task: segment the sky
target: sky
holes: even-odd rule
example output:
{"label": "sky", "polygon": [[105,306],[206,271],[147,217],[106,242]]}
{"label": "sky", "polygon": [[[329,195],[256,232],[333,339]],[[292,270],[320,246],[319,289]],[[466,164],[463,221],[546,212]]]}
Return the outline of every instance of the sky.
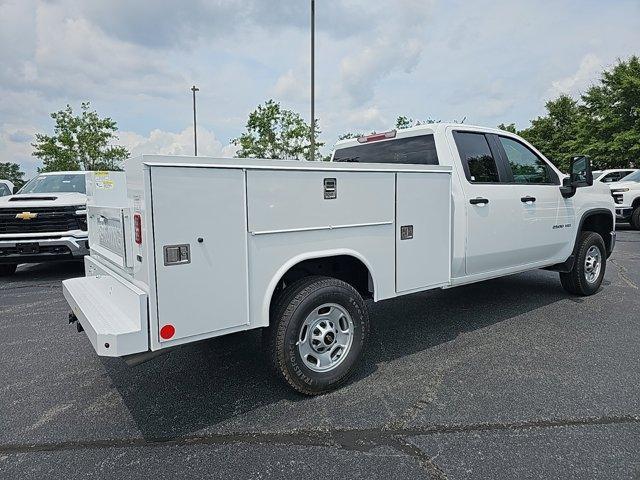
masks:
{"label": "sky", "polygon": [[[309,120],[310,77],[309,0],[0,0],[0,162],[18,162],[30,178],[42,163],[31,155],[35,132],[52,133],[53,122],[49,114],[70,105],[78,110],[82,101],[89,101],[99,114],[117,120],[119,141],[133,153],[192,154],[193,146],[191,85],[198,85],[198,149],[200,155],[234,156],[232,140],[243,132],[249,112],[270,97]],[[316,114],[327,154],[341,133],[391,129],[398,114],[424,120],[460,121],[487,126],[515,122],[519,129],[528,126],[531,119],[544,113],[544,103],[564,92],[576,97],[598,79],[601,71],[634,54],[640,54],[640,0],[513,1],[401,0],[316,0]]]}

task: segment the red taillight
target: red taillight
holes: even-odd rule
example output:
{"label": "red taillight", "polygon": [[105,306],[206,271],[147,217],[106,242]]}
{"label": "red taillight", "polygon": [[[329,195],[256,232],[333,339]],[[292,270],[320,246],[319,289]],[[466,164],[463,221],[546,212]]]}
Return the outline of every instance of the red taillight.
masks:
{"label": "red taillight", "polygon": [[365,143],[382,140],[386,139],[395,138],[396,136],[396,130],[391,130],[391,131],[380,133],[378,133],[366,136],[359,137],[357,140],[360,143]]}
{"label": "red taillight", "polygon": [[169,340],[170,339],[174,336],[175,332],[175,328],[174,326],[170,324],[165,324],[160,330],[160,337],[165,340]]}
{"label": "red taillight", "polygon": [[141,219],[141,215],[136,213],[135,215],[134,213],[134,227],[135,243],[141,246],[142,242],[142,234]]}

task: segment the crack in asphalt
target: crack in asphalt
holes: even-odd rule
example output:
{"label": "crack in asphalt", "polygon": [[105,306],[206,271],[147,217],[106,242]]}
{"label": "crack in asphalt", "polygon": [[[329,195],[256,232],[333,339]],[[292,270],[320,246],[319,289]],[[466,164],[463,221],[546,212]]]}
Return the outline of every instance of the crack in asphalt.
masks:
{"label": "crack in asphalt", "polygon": [[146,447],[171,445],[226,444],[260,444],[264,443],[285,445],[337,447],[364,452],[368,452],[377,447],[384,446],[394,447],[408,454],[408,447],[399,447],[399,439],[424,435],[494,431],[522,430],[536,428],[570,427],[603,425],[630,424],[640,424],[640,415],[624,415],[559,419],[535,420],[516,422],[479,423],[455,425],[438,425],[392,429],[377,428],[371,429],[357,429],[295,430],[279,432],[255,432],[182,436],[178,437],[157,437],[122,439],[76,440],[46,443],[0,444],[0,454],[74,450],[139,446]]}
{"label": "crack in asphalt", "polygon": [[611,264],[612,262],[618,269],[618,275],[623,281],[625,283],[629,286],[637,290],[639,287],[629,278],[627,274],[628,270],[625,267],[614,260],[611,260]]}

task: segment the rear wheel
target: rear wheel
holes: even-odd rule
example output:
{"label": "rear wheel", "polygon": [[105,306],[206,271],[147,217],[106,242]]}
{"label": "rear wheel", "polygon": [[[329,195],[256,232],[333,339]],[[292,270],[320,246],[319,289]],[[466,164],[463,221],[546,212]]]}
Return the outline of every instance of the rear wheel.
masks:
{"label": "rear wheel", "polygon": [[317,395],[333,390],[345,382],[354,371],[363,350],[369,329],[369,319],[365,303],[359,293],[349,284],[333,278],[314,276],[301,279],[284,290],[279,296],[272,310],[272,325],[265,333],[269,357],[273,366],[279,377],[295,390],[306,395]]}
{"label": "rear wheel", "polygon": [[560,273],[560,277],[561,283],[565,290],[576,295],[587,296],[596,293],[600,287],[603,279],[606,267],[606,250],[604,242],[602,238],[598,233],[592,232],[583,232],[580,237],[577,247],[573,269],[567,273]]}
{"label": "rear wheel", "polygon": [[14,274],[17,268],[17,264],[0,264],[0,276],[9,276]]}
{"label": "rear wheel", "polygon": [[630,223],[633,228],[637,230],[640,230],[640,206],[639,206],[634,209],[634,210],[631,216]]}

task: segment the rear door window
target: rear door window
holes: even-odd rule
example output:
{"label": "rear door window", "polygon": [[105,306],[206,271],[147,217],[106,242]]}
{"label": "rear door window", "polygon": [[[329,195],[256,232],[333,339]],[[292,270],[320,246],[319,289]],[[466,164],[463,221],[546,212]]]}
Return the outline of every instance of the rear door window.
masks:
{"label": "rear door window", "polygon": [[467,180],[472,183],[496,183],[500,182],[496,161],[493,155],[486,137],[483,133],[467,132],[454,132],[454,138],[460,155]]}
{"label": "rear door window", "polygon": [[412,164],[435,165],[439,164],[434,137],[432,134],[428,134],[391,140],[360,145],[335,150],[333,161],[340,162],[379,163],[404,164]]}

